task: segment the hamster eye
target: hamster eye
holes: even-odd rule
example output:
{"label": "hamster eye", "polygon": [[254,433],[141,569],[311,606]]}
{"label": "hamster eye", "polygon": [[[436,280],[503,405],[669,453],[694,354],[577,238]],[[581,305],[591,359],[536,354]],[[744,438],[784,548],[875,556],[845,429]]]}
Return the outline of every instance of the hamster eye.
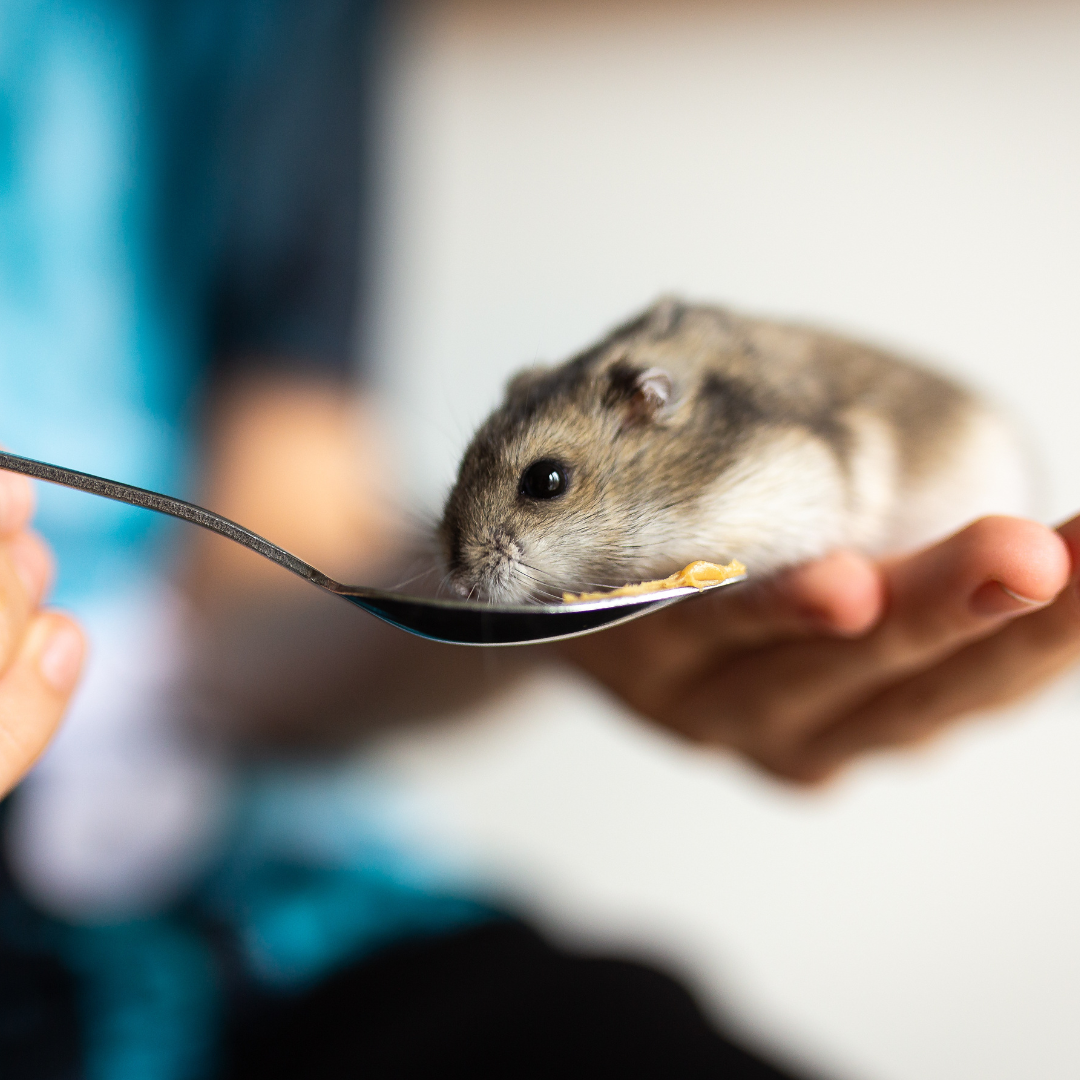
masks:
{"label": "hamster eye", "polygon": [[551,499],[562,495],[567,487],[567,468],[559,462],[551,459],[542,459],[527,467],[521,476],[520,489],[521,494],[532,499]]}

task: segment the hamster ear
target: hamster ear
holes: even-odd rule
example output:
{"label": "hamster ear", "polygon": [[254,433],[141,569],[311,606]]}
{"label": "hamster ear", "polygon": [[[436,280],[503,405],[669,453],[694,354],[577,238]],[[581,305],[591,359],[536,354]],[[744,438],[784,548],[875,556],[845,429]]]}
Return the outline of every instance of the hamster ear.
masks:
{"label": "hamster ear", "polygon": [[531,392],[551,370],[548,365],[538,364],[523,370],[511,377],[506,386],[506,396],[508,400],[527,398]]}
{"label": "hamster ear", "polygon": [[673,296],[663,296],[651,306],[647,313],[647,322],[648,330],[657,337],[664,337],[674,332],[686,311],[686,304]]}
{"label": "hamster ear", "polygon": [[674,395],[673,381],[669,373],[657,367],[634,371],[619,365],[612,370],[612,399],[624,412],[623,427],[655,421],[671,402]]}
{"label": "hamster ear", "polygon": [[650,414],[650,418],[665,408],[671,399],[673,391],[673,384],[670,374],[659,367],[652,367],[641,372],[634,381],[634,392],[633,403],[641,410]]}

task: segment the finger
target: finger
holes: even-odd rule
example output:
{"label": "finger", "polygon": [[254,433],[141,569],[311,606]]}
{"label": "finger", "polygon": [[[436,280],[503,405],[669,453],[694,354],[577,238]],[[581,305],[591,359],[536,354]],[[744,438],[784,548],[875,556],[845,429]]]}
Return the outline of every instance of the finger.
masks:
{"label": "finger", "polygon": [[704,644],[711,651],[748,648],[779,639],[823,633],[836,636],[855,636],[868,631],[884,610],[884,588],[880,570],[865,556],[850,550],[838,550],[814,561],[786,570],[763,582],[753,582],[708,594],[694,602],[674,606],[662,612],[683,637]]}
{"label": "finger", "polygon": [[[840,767],[847,759],[870,750],[910,745],[924,741],[957,719],[1007,705],[1031,693],[1080,662],[1080,583],[1075,576],[1051,606],[1011,622],[990,637],[967,646],[935,666],[887,689],[810,742],[801,756],[801,767],[813,773],[826,773]],[[1059,531],[1073,553],[1073,566],[1080,566],[1080,517],[1064,525]]]}
{"label": "finger", "polygon": [[23,529],[32,517],[34,506],[34,497],[33,488],[28,478],[12,472],[0,471],[0,537],[10,536]]}
{"label": "finger", "polygon": [[606,682],[617,678],[621,692],[638,708],[649,711],[653,704],[643,696],[666,696],[670,682],[698,678],[703,666],[714,666],[728,655],[765,644],[820,634],[843,636],[864,632],[879,618],[885,604],[882,574],[866,557],[850,551],[837,551],[819,560],[782,573],[766,581],[717,590],[670,607],[628,625],[565,643],[561,651]]}
{"label": "finger", "polygon": [[25,531],[16,534],[5,542],[0,543],[0,677],[5,672],[16,656],[31,617],[46,589],[52,570],[52,559],[43,542],[35,535]]}
{"label": "finger", "polygon": [[780,762],[815,729],[839,715],[845,715],[886,684],[954,652],[969,641],[991,634],[1005,620],[1052,599],[1066,582],[1071,562],[1063,539],[1041,525],[1017,519],[985,518],[936,546],[890,565],[885,571],[890,594],[888,614],[871,633],[856,641],[803,641],[763,650],[737,659],[700,685],[680,704],[681,726],[694,725],[693,735],[736,743],[748,753],[773,755]]}
{"label": "finger", "polygon": [[61,614],[50,612],[37,615],[22,642],[14,661],[0,681],[0,795],[9,790],[37,758],[58,726],[81,669],[84,647],[82,635],[75,623]]}

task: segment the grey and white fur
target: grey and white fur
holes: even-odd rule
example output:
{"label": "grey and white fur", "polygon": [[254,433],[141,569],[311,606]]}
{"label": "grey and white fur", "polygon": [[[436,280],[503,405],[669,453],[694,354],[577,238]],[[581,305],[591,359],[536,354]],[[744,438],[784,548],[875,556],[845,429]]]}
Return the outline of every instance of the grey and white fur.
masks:
{"label": "grey and white fur", "polygon": [[[525,370],[509,383],[504,403],[481,426],[465,453],[438,530],[450,585],[457,594],[506,604],[549,596],[553,590],[578,590],[662,577],[697,559],[743,561],[755,578],[846,546],[877,556],[916,549],[987,513],[1028,513],[1030,486],[1023,456],[1009,425],[971,390],[913,363],[827,332],[741,316],[719,308],[663,300],[562,365]],[[550,487],[536,497],[537,462],[541,476],[555,468]]]}

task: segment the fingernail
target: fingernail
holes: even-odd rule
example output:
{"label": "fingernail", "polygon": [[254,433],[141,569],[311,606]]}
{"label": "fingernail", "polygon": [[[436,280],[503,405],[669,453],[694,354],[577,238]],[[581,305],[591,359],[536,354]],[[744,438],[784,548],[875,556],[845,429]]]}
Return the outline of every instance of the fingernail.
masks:
{"label": "fingernail", "polygon": [[42,650],[38,662],[41,673],[44,678],[57,693],[65,695],[72,690],[78,678],[83,656],[83,643],[81,635],[70,626],[64,626],[53,633]]}
{"label": "fingernail", "polygon": [[975,614],[985,616],[1008,615],[1018,615],[1044,606],[1049,602],[1023,596],[995,581],[983,583],[973,595],[971,601],[971,609]]}

